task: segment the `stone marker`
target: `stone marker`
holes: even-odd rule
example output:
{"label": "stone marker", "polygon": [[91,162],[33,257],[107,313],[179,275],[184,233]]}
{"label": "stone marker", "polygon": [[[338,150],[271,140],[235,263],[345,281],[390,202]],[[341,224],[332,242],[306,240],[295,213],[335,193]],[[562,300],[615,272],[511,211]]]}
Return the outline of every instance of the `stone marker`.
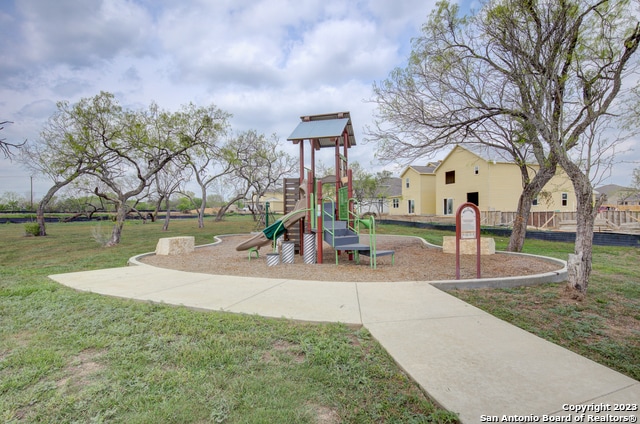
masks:
{"label": "stone marker", "polygon": [[162,238],[158,241],[155,252],[156,255],[178,255],[182,254],[191,253],[195,250],[195,238],[192,236],[184,236],[178,237]]}
{"label": "stone marker", "polygon": [[[493,238],[489,238],[481,237],[480,242],[481,255],[490,255],[495,254],[495,242]],[[460,239],[460,254],[476,254],[476,239]],[[443,236],[443,252],[454,254],[456,253],[456,240],[455,236]]]}

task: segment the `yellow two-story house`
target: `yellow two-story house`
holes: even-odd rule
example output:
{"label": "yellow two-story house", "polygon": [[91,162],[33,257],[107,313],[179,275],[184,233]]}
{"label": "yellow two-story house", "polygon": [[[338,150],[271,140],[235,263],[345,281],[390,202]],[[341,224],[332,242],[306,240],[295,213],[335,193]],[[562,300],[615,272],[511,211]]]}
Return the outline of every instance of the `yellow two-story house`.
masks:
{"label": "yellow two-story house", "polygon": [[[403,182],[399,208],[391,208],[391,214],[398,215],[414,214],[419,215],[454,215],[461,204],[468,202],[476,204],[481,211],[493,211],[512,212],[517,210],[518,201],[523,188],[520,168],[503,151],[483,146],[471,147],[457,145],[441,162],[424,167],[408,166],[401,175]],[[576,199],[571,181],[560,168],[556,175],[547,184],[532,205],[532,211],[557,211],[568,212],[576,210]],[[531,163],[529,167],[532,176],[539,167]]]}
{"label": "yellow two-story house", "polygon": [[400,176],[402,192],[401,195],[395,196],[391,198],[391,207],[389,211],[390,215],[431,215],[436,214],[436,210],[434,201],[435,195],[435,170],[440,162],[435,163],[429,163],[425,166],[410,165],[404,169]]}

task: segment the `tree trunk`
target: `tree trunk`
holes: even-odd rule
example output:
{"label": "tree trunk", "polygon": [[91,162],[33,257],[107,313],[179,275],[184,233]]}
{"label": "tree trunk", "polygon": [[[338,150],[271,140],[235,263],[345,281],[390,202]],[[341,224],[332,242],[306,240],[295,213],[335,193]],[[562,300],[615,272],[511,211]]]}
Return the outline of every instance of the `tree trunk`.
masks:
{"label": "tree trunk", "polygon": [[577,200],[577,220],[576,237],[574,249],[574,254],[569,255],[568,264],[568,276],[567,287],[574,295],[574,297],[582,299],[586,295],[592,266],[592,250],[594,230],[594,223],[597,213],[598,205],[594,204],[593,195],[593,188],[587,176],[581,173],[579,177],[572,178]]}
{"label": "tree trunk", "polygon": [[66,223],[70,222],[83,215],[85,215],[85,212],[78,212],[80,213],[76,213],[69,217],[64,218],[62,222]]}
{"label": "tree trunk", "polygon": [[215,221],[217,222],[221,221],[229,207],[234,203],[239,200],[244,198],[246,194],[245,192],[244,194],[240,194],[238,195],[223,206],[221,207],[216,216]]}
{"label": "tree trunk", "polygon": [[39,235],[41,236],[45,236],[47,235],[46,231],[46,227],[44,215],[44,209],[48,200],[45,201],[44,198],[39,203],[37,208],[36,217],[36,222],[38,223],[39,227]]}
{"label": "tree trunk", "polygon": [[523,247],[526,235],[528,219],[530,212],[532,200],[536,197],[530,193],[526,193],[523,191],[520,196],[511,234],[507,248],[507,251],[514,252],[521,252]]}
{"label": "tree trunk", "polygon": [[222,220],[227,211],[229,207],[232,203],[228,203],[220,208],[217,213],[215,219],[216,223],[217,222],[223,221]]}
{"label": "tree trunk", "polygon": [[126,218],[127,211],[127,207],[125,202],[119,201],[116,206],[116,220],[113,228],[111,237],[105,246],[107,247],[111,247],[119,244],[121,237],[122,229],[124,225]]}
{"label": "tree trunk", "polygon": [[169,199],[167,197],[166,204],[166,212],[164,221],[163,226],[163,231],[168,231],[171,214],[170,203]]}
{"label": "tree trunk", "polygon": [[61,182],[57,183],[48,190],[39,203],[37,208],[36,215],[36,221],[39,226],[39,236],[47,236],[44,214],[44,210],[57,191],[68,184],[71,180],[71,179]]}
{"label": "tree trunk", "polygon": [[203,187],[202,194],[202,199],[200,207],[198,209],[198,228],[204,228],[204,216],[206,205],[206,191]]}
{"label": "tree trunk", "polygon": [[161,208],[161,206],[162,202],[165,197],[165,195],[163,194],[161,195],[160,195],[158,200],[156,203],[153,214],[152,222],[155,222]]}
{"label": "tree trunk", "polygon": [[[514,252],[521,252],[523,247],[526,235],[528,220],[533,200],[537,197],[544,187],[553,177],[556,171],[556,167],[553,163],[545,166],[541,166],[532,180],[528,183],[525,181],[523,190],[519,198],[518,205],[512,231],[507,249],[507,251]],[[528,178],[527,170],[523,169],[523,178]]]}

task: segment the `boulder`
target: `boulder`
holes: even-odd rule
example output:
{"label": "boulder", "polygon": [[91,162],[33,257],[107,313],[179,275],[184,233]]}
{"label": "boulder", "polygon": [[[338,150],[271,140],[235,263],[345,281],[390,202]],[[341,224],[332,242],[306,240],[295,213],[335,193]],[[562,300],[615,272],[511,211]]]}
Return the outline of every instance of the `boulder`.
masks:
{"label": "boulder", "polygon": [[155,252],[156,255],[177,255],[191,253],[195,250],[195,238],[192,236],[183,236],[179,237],[162,238],[158,241]]}

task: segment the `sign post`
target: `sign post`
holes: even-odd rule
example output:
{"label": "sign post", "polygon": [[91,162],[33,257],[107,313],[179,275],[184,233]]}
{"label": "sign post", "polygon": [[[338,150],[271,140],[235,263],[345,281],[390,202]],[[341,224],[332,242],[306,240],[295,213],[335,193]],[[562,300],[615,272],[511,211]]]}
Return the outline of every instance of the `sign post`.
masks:
{"label": "sign post", "polygon": [[480,227],[480,212],[477,206],[472,203],[468,202],[463,204],[457,209],[456,216],[456,279],[460,280],[460,239],[476,239],[476,278],[481,278],[481,264],[480,260],[481,252]]}

